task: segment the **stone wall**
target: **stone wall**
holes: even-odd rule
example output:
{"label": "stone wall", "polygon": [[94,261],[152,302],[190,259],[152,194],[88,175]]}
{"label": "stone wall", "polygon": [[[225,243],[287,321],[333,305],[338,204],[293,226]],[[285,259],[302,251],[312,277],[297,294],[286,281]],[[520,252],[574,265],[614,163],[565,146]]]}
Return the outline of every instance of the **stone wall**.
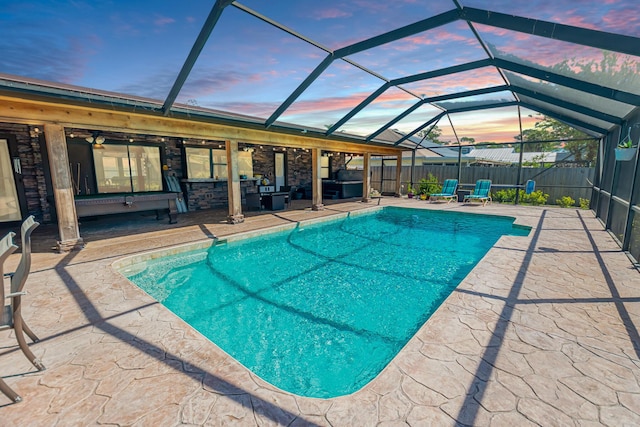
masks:
{"label": "stone wall", "polygon": [[[312,192],[312,155],[311,150],[277,147],[271,147],[265,146],[262,148],[256,146],[253,154],[254,168],[254,174],[260,174],[267,177],[273,182],[275,167],[274,152],[284,152],[286,161],[286,185],[304,189],[306,198],[310,199]],[[333,177],[341,169],[345,169],[345,156],[342,152],[341,154],[334,154],[331,158],[331,169]]]}
{"label": "stone wall", "polygon": [[22,212],[23,218],[33,214],[37,221],[44,223],[51,222],[53,208],[47,197],[47,187],[45,176],[46,146],[44,145],[43,126],[35,126],[18,124],[0,123],[0,135],[9,138],[15,138],[22,171],[21,178],[28,212]]}
{"label": "stone wall", "polygon": [[[203,210],[217,208],[226,208],[228,205],[228,185],[227,181],[190,181],[181,183],[186,196],[187,206],[189,211]],[[241,180],[241,190],[243,198],[246,193],[257,193],[256,180]]]}

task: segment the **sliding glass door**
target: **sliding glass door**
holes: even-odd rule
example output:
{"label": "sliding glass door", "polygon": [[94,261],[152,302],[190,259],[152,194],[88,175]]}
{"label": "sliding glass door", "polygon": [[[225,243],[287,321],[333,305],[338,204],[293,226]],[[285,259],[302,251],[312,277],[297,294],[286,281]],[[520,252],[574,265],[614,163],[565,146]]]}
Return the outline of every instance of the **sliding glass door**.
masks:
{"label": "sliding glass door", "polygon": [[0,222],[17,221],[21,220],[20,206],[16,186],[14,175],[14,170],[9,150],[9,144],[7,139],[0,139]]}

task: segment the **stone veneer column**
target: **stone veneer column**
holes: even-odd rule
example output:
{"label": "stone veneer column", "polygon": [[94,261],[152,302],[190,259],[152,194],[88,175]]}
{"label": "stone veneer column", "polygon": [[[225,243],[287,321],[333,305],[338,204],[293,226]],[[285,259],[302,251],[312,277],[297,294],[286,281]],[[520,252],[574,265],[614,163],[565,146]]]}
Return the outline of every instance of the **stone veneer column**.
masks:
{"label": "stone veneer column", "polygon": [[312,210],[318,211],[320,210],[324,210],[322,190],[321,165],[321,150],[317,148],[313,148],[312,151]]}
{"label": "stone veneer column", "polygon": [[227,218],[227,222],[231,224],[241,223],[244,222],[244,217],[241,204],[242,200],[238,161],[238,141],[226,141],[227,170],[228,180],[228,201],[229,215]]}
{"label": "stone veneer column", "polygon": [[[371,153],[365,153],[363,157],[363,191],[362,202],[367,203],[371,201],[370,195],[371,187],[371,182],[370,184],[371,176],[371,166],[370,162],[371,158]],[[382,193],[382,188],[380,190]]]}
{"label": "stone veneer column", "polygon": [[45,124],[44,129],[45,141],[48,153],[51,179],[54,195],[59,231],[60,239],[57,243],[57,249],[61,252],[67,252],[76,249],[80,249],[84,247],[83,239],[80,236],[74,198],[73,187],[69,167],[69,163],[66,140],[63,125]]}
{"label": "stone veneer column", "polygon": [[396,181],[395,192],[394,196],[397,197],[401,197],[401,184],[402,164],[403,158],[401,153],[399,153],[397,158],[396,173]]}

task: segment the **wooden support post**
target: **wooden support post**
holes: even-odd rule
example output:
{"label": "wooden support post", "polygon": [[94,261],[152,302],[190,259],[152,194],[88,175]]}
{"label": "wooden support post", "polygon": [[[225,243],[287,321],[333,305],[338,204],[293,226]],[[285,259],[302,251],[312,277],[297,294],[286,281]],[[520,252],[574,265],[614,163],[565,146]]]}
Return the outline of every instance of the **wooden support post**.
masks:
{"label": "wooden support post", "polygon": [[228,204],[229,214],[226,221],[231,224],[241,223],[244,222],[244,216],[242,213],[242,200],[238,161],[238,143],[235,139],[234,141],[226,140],[226,146],[228,185]]}
{"label": "wooden support post", "polygon": [[[363,191],[362,202],[367,203],[371,201],[370,193],[371,189],[371,155],[370,153],[365,153],[363,157]],[[379,191],[382,192],[382,187]]]}
{"label": "wooden support post", "polygon": [[84,247],[84,242],[80,236],[74,197],[74,192],[69,164],[66,140],[63,126],[55,124],[44,124],[44,133],[49,161],[51,180],[53,190],[59,229],[59,239],[56,244],[59,252],[66,252]]}
{"label": "wooden support post", "polygon": [[323,199],[323,195],[321,171],[321,150],[317,148],[313,148],[312,151],[312,210],[317,211],[324,210]]}
{"label": "wooden support post", "polygon": [[394,196],[397,197],[401,197],[401,187],[402,183],[401,180],[402,172],[403,158],[402,153],[399,153],[397,157],[396,174],[396,179],[395,192]]}

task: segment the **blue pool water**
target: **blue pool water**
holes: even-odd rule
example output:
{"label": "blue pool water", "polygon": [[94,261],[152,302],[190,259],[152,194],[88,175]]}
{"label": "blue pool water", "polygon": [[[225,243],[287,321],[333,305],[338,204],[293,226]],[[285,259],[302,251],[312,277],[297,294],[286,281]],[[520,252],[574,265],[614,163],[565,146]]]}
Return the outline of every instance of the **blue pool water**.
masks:
{"label": "blue pool water", "polygon": [[530,230],[513,226],[511,218],[387,207],[377,213],[356,216],[215,246],[211,248],[148,261],[146,269],[128,278],[266,381],[282,389],[303,396],[327,398],[355,392],[375,377],[401,349],[499,238],[503,234],[526,235]]}

